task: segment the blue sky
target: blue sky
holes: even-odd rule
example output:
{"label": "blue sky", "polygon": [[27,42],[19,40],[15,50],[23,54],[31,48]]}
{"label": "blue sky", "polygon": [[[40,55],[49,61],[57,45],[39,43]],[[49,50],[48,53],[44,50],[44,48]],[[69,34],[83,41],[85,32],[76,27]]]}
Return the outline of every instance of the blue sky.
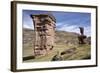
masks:
{"label": "blue sky", "polygon": [[91,13],[84,13],[80,12],[82,13],[78,12],[67,12],[53,11],[46,11],[32,10],[23,10],[23,18],[22,16],[23,22],[23,27],[25,28],[34,29],[33,22],[30,16],[32,14],[46,14],[50,13],[53,14],[53,15],[56,19],[56,30],[64,31],[73,32],[79,33],[79,27],[84,27],[85,31],[84,30],[85,34],[85,35],[90,36],[91,34]]}

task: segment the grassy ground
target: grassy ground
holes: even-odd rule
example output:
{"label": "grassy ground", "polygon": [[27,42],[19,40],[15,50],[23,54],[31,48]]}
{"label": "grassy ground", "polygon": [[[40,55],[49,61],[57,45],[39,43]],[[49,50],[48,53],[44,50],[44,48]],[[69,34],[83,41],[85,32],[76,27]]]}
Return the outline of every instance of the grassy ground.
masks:
{"label": "grassy ground", "polygon": [[[43,56],[39,56],[34,59],[26,60],[23,62],[39,62],[43,61],[41,62],[46,61],[51,61],[51,59],[52,59],[55,54],[56,56],[57,51],[59,51],[59,53],[60,53],[68,49],[75,47],[76,49],[74,52],[70,53],[68,53],[62,56],[63,60],[78,60],[89,59],[91,57],[91,53],[89,52],[91,52],[91,48],[90,45],[86,44],[82,45],[69,45],[58,43],[60,44],[55,45],[54,49],[48,53],[48,54]],[[33,50],[32,47],[28,47],[28,49],[24,49],[23,52],[23,58],[25,56],[32,55],[33,54]]]}

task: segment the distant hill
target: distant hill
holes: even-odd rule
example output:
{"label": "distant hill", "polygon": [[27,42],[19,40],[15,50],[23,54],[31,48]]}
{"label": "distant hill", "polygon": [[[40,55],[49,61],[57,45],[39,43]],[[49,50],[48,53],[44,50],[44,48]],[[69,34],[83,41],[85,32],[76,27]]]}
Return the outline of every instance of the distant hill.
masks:
{"label": "distant hill", "polygon": [[[33,60],[32,58],[32,60],[28,60],[28,62],[39,61],[50,61],[52,57],[56,54],[56,51],[59,51],[60,53],[66,51],[66,50],[72,48],[70,47],[76,48],[75,54],[74,52],[71,54],[72,53],[64,55],[64,60],[71,60],[86,59],[90,59],[91,57],[91,51],[90,53],[91,48],[90,44],[92,43],[81,45],[78,44],[78,35],[80,34],[73,32],[59,31],[55,31],[55,45],[53,51],[47,56],[45,56],[41,58],[42,57]],[[32,56],[34,52],[34,45],[33,47],[34,43],[34,39],[35,35],[34,30],[30,29],[23,28],[23,57]],[[85,40],[87,43],[90,42],[91,42],[91,37],[87,37]]]}
{"label": "distant hill", "polygon": [[[77,36],[80,34],[72,32],[60,31],[56,31],[55,34],[55,43],[62,43],[62,44],[66,43],[66,44],[70,42],[71,43],[75,44],[79,42],[78,41]],[[24,45],[32,44],[34,41],[34,30],[24,28],[23,31],[23,41]]]}
{"label": "distant hill", "polygon": [[[61,44],[59,43],[63,44],[67,44],[70,43],[75,45],[78,44],[78,38],[77,38],[79,34],[74,32],[58,31],[56,31],[55,34],[55,43],[57,44]],[[34,36],[35,38],[34,34],[35,36],[34,31],[35,30],[24,28],[23,29],[23,44],[26,46],[30,44],[30,47],[32,47],[34,40]],[[86,42],[90,42],[91,41],[91,37],[87,37]]]}
{"label": "distant hill", "polygon": [[60,31],[56,31],[56,33],[55,37],[56,35],[55,40],[56,38],[55,43],[63,43],[61,44],[67,43],[65,44],[71,43],[75,44],[78,43],[78,38],[77,38],[79,34],[72,32]]}

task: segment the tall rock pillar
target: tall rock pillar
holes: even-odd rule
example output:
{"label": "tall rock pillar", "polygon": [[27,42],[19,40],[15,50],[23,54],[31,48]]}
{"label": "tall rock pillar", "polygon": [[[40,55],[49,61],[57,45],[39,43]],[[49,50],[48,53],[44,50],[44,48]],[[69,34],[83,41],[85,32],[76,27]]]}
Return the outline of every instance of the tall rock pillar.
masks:
{"label": "tall rock pillar", "polygon": [[31,17],[33,21],[35,35],[34,46],[34,55],[42,55],[48,53],[48,51],[52,50],[54,46],[55,31],[55,29],[56,25],[55,27],[56,20],[54,16],[50,14],[38,14],[36,15],[31,15]]}

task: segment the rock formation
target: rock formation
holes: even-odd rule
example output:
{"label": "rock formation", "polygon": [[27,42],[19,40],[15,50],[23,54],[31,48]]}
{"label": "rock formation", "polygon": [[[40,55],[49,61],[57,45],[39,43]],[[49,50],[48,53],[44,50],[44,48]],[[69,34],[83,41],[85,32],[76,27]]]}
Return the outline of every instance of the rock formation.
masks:
{"label": "rock formation", "polygon": [[55,27],[56,20],[54,16],[50,14],[40,14],[36,15],[31,15],[31,17],[33,21],[35,33],[35,37],[33,38],[35,38],[34,45],[34,55],[42,55],[48,53],[48,51],[53,49],[54,45],[55,30],[56,25]]}

